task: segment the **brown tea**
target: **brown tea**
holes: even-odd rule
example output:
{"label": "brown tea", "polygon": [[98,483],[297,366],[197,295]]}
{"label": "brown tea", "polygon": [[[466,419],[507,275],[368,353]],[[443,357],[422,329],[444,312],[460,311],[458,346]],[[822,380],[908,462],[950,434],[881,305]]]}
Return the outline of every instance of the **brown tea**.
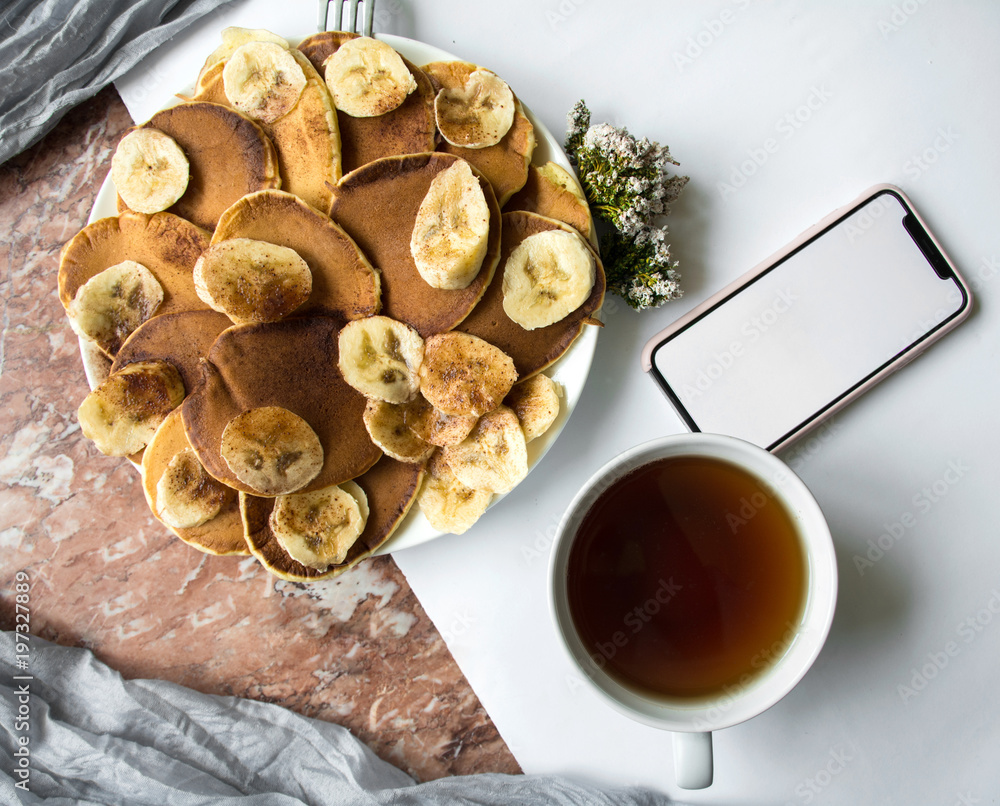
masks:
{"label": "brown tea", "polygon": [[583,519],[570,551],[567,571],[568,603],[576,628],[596,664],[625,685],[651,694],[676,698],[703,698],[747,683],[786,652],[802,614],[807,587],[806,559],[793,519],[767,486],[733,463],[706,457],[674,457],[654,461],[633,471],[602,492]]}

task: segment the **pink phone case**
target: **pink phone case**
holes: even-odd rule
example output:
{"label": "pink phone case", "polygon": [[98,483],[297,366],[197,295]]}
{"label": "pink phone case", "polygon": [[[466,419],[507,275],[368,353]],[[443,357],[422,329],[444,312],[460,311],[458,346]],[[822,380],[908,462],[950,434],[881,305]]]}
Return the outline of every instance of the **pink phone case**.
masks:
{"label": "pink phone case", "polygon": [[[892,373],[899,370],[967,318],[972,308],[972,295],[969,287],[942,246],[907,196],[897,187],[890,184],[879,184],[868,189],[853,201],[839,208],[802,233],[794,240],[722,289],[650,339],[644,347],[641,356],[643,370],[648,373],[653,369],[653,353],[662,342],[758,276],[800,248],[811,239],[875,195],[884,191],[889,191],[899,196],[923,228],[950,268],[957,283],[964,291],[966,303],[954,318],[939,329],[930,337],[913,346],[845,396],[778,442],[769,449],[777,453],[820,425]],[[683,412],[677,411],[683,422],[689,423]],[[676,408],[674,401],[667,399]]]}

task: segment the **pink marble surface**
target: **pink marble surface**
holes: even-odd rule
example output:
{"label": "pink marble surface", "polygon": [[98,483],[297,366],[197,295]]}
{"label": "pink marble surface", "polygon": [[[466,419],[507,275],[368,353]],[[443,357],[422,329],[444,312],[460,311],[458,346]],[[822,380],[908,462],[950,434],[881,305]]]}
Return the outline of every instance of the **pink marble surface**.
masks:
{"label": "pink marble surface", "polygon": [[391,557],[371,558],[335,580],[305,584],[276,581],[253,558],[206,556],[181,543],[153,518],[145,505],[137,472],[125,461],[101,456],[81,434],[74,412],[88,390],[76,341],[55,291],[60,246],[84,225],[120,134],[132,122],[116,93],[110,89],[70,113],[43,142],[0,167],[0,217],[5,229],[0,265],[3,312],[0,345],[0,628],[14,625],[13,576],[23,570],[30,576],[31,633],[62,644],[86,646],[127,677],[163,678],[206,692],[237,695],[279,703],[299,712],[345,725],[380,755],[421,780],[475,772],[519,772],[517,764]]}

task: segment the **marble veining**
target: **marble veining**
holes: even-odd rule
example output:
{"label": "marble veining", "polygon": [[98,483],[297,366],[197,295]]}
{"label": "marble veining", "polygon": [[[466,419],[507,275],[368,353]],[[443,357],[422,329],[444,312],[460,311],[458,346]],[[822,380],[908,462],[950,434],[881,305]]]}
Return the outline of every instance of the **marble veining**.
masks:
{"label": "marble veining", "polygon": [[12,578],[20,570],[31,575],[31,632],[59,643],[86,646],[127,677],[163,678],[207,692],[253,697],[347,726],[380,755],[420,779],[484,771],[518,772],[516,763],[391,557],[373,558],[335,580],[305,584],[277,581],[252,558],[204,556],[176,539],[148,513],[135,467],[100,455],[81,435],[74,411],[88,391],[77,342],[55,292],[60,246],[84,225],[120,135],[132,123],[116,93],[110,89],[70,113],[42,143],[0,167],[0,215],[5,226],[0,255],[0,413],[0,627],[13,627]]}

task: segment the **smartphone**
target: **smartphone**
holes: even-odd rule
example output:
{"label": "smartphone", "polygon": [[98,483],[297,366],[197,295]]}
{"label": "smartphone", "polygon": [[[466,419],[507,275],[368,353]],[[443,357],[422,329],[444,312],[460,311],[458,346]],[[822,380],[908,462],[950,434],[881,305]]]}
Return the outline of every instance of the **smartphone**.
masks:
{"label": "smartphone", "polygon": [[890,185],[878,185],[799,236],[793,242],[655,336],[643,349],[642,363],[690,430],[728,434],[773,451],[786,447],[906,363],[969,316],[972,301],[970,289],[902,190]]}

